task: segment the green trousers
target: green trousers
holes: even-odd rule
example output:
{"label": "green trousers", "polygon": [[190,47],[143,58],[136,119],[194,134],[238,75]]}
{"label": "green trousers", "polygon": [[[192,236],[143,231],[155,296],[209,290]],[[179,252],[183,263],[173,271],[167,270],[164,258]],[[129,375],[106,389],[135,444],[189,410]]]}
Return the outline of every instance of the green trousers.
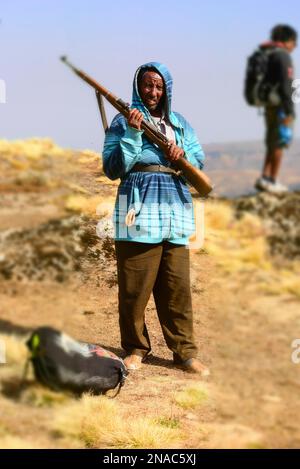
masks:
{"label": "green trousers", "polygon": [[182,246],[169,243],[165,241],[158,244],[139,243],[124,241],[115,241],[117,262],[119,293],[119,320],[121,336],[121,346],[128,353],[142,352],[145,356],[150,352],[151,346],[145,322],[145,309],[152,291],[159,319],[167,346],[173,352],[174,360],[177,362],[196,357],[197,351],[193,336],[193,319],[190,282],[189,250]]}

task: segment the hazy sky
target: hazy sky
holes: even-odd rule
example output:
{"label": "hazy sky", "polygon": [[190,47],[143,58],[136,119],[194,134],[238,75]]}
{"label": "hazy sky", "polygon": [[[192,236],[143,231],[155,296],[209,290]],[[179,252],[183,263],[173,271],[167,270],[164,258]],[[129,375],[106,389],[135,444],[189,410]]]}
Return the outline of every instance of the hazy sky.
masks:
{"label": "hazy sky", "polygon": [[[80,0],[0,0],[0,79],[6,82],[6,104],[0,104],[0,138],[17,139],[32,137],[50,137],[63,146],[78,148],[90,148],[102,151],[103,133],[93,90],[68,70],[58,59],[63,54],[67,54],[69,59],[117,95],[128,101],[131,97],[133,75],[138,66],[150,60],[164,62],[169,68],[174,78],[173,109],[183,114],[196,130],[201,143],[248,140],[263,138],[263,120],[255,108],[247,106],[243,97],[243,87],[246,59],[256,45],[268,38],[271,27],[278,22],[289,23],[300,31],[300,9],[298,0],[283,1],[279,0],[215,0],[205,1],[187,0],[179,2],[167,0],[153,2],[116,0],[112,1]],[[292,54],[296,70],[295,77],[300,78],[300,47]],[[300,117],[295,128],[296,136],[300,137]],[[107,104],[108,115],[110,119],[116,112]]]}

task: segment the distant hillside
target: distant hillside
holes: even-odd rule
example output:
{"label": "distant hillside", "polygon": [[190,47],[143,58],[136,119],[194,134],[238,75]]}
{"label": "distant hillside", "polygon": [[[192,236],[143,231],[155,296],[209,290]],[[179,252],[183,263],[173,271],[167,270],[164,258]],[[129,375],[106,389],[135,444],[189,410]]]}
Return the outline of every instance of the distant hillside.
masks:
{"label": "distant hillside", "polygon": [[[253,187],[253,183],[260,173],[263,162],[265,150],[263,142],[250,141],[252,142],[241,142],[218,144],[209,144],[203,146],[206,156],[206,170],[213,180],[215,186],[215,190],[218,195],[224,195],[234,197],[255,192]],[[292,189],[300,189],[300,140],[296,139],[284,158],[280,179]]]}

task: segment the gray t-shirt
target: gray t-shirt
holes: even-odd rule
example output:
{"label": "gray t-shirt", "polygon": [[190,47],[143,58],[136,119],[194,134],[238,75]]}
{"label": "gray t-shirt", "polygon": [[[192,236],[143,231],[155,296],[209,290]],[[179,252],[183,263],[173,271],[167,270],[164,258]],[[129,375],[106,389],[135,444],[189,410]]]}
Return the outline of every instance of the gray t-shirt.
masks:
{"label": "gray t-shirt", "polygon": [[156,127],[170,140],[176,141],[175,140],[175,133],[172,127],[169,122],[165,117],[164,115],[160,117],[157,117],[151,116],[151,118]]}

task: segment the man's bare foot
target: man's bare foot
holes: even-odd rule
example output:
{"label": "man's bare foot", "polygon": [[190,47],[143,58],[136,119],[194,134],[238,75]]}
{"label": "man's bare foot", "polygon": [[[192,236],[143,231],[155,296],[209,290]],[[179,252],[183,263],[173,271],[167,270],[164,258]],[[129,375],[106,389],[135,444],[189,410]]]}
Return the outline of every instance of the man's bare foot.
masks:
{"label": "man's bare foot", "polygon": [[137,370],[141,368],[144,355],[141,353],[135,352],[135,353],[128,355],[124,360],[125,366],[130,370]]}
{"label": "man's bare foot", "polygon": [[194,358],[189,358],[191,359],[186,360],[181,363],[175,364],[175,365],[181,369],[190,373],[194,373],[201,374],[201,376],[205,377],[210,375],[210,371],[208,367],[207,367],[203,364],[198,359]]}

